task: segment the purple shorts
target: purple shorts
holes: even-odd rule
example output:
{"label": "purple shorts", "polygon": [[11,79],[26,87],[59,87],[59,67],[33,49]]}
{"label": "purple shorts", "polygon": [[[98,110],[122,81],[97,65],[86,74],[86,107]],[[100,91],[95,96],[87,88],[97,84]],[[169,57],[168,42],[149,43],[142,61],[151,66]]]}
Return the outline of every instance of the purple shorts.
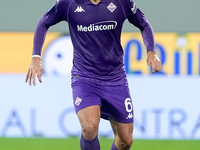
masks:
{"label": "purple shorts", "polygon": [[73,94],[73,101],[76,113],[80,110],[87,107],[94,105],[100,105],[101,107],[101,118],[108,120],[108,117],[112,118],[121,123],[132,123],[134,118],[133,108],[132,101],[130,95],[129,89],[127,84],[114,86],[104,85],[96,85],[96,84],[77,81],[72,84]]}

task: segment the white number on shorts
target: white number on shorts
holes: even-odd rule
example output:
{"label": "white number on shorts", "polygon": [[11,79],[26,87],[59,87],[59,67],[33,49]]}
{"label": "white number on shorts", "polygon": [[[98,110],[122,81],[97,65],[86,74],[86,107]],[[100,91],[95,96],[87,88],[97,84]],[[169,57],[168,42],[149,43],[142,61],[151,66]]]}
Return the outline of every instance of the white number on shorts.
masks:
{"label": "white number on shorts", "polygon": [[126,111],[130,113],[131,112],[133,108],[132,107],[132,103],[130,98],[126,98],[125,103]]}

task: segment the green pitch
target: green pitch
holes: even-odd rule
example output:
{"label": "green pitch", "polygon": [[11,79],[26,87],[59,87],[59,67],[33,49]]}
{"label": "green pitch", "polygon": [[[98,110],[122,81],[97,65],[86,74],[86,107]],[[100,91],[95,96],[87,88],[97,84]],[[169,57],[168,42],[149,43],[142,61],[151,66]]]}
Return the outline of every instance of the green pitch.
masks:
{"label": "green pitch", "polygon": [[[80,150],[79,145],[79,138],[57,139],[35,138],[0,138],[0,150]],[[132,150],[199,150],[200,148],[200,141],[194,140],[135,140],[131,149]],[[112,139],[102,138],[100,138],[101,150],[110,150],[111,145],[113,141]]]}

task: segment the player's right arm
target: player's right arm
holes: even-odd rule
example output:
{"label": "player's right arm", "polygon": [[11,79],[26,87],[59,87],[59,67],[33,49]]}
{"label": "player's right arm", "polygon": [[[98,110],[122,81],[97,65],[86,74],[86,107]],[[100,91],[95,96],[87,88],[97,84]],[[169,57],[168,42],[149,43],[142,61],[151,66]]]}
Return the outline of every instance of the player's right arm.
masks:
{"label": "player's right arm", "polygon": [[37,76],[40,83],[42,83],[42,79],[41,79],[43,71],[42,61],[40,56],[36,55],[35,56],[33,55],[31,63],[29,69],[27,73],[25,82],[29,81],[28,82],[31,87],[32,81],[34,86],[36,85],[35,77],[37,73]]}
{"label": "player's right arm", "polygon": [[37,76],[39,80],[39,82],[42,82],[41,78],[42,76],[43,70],[41,57],[41,53],[44,42],[46,37],[46,33],[47,33],[49,27],[54,25],[60,22],[60,21],[67,20],[67,13],[65,12],[67,7],[66,8],[67,1],[65,0],[57,0],[54,5],[49,11],[45,13],[38,23],[38,24],[35,31],[34,38],[33,47],[32,60],[29,69],[27,73],[25,82],[28,82],[31,87],[32,81],[34,86],[35,85],[36,85],[35,77],[37,73]]}

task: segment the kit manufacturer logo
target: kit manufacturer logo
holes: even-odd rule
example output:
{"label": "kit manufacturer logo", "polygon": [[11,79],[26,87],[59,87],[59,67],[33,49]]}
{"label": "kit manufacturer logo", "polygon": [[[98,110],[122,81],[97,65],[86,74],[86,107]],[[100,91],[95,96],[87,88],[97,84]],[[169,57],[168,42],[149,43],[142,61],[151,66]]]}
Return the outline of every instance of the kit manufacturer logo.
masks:
{"label": "kit manufacturer logo", "polygon": [[85,11],[81,6],[77,6],[76,10],[73,12],[85,12]]}

